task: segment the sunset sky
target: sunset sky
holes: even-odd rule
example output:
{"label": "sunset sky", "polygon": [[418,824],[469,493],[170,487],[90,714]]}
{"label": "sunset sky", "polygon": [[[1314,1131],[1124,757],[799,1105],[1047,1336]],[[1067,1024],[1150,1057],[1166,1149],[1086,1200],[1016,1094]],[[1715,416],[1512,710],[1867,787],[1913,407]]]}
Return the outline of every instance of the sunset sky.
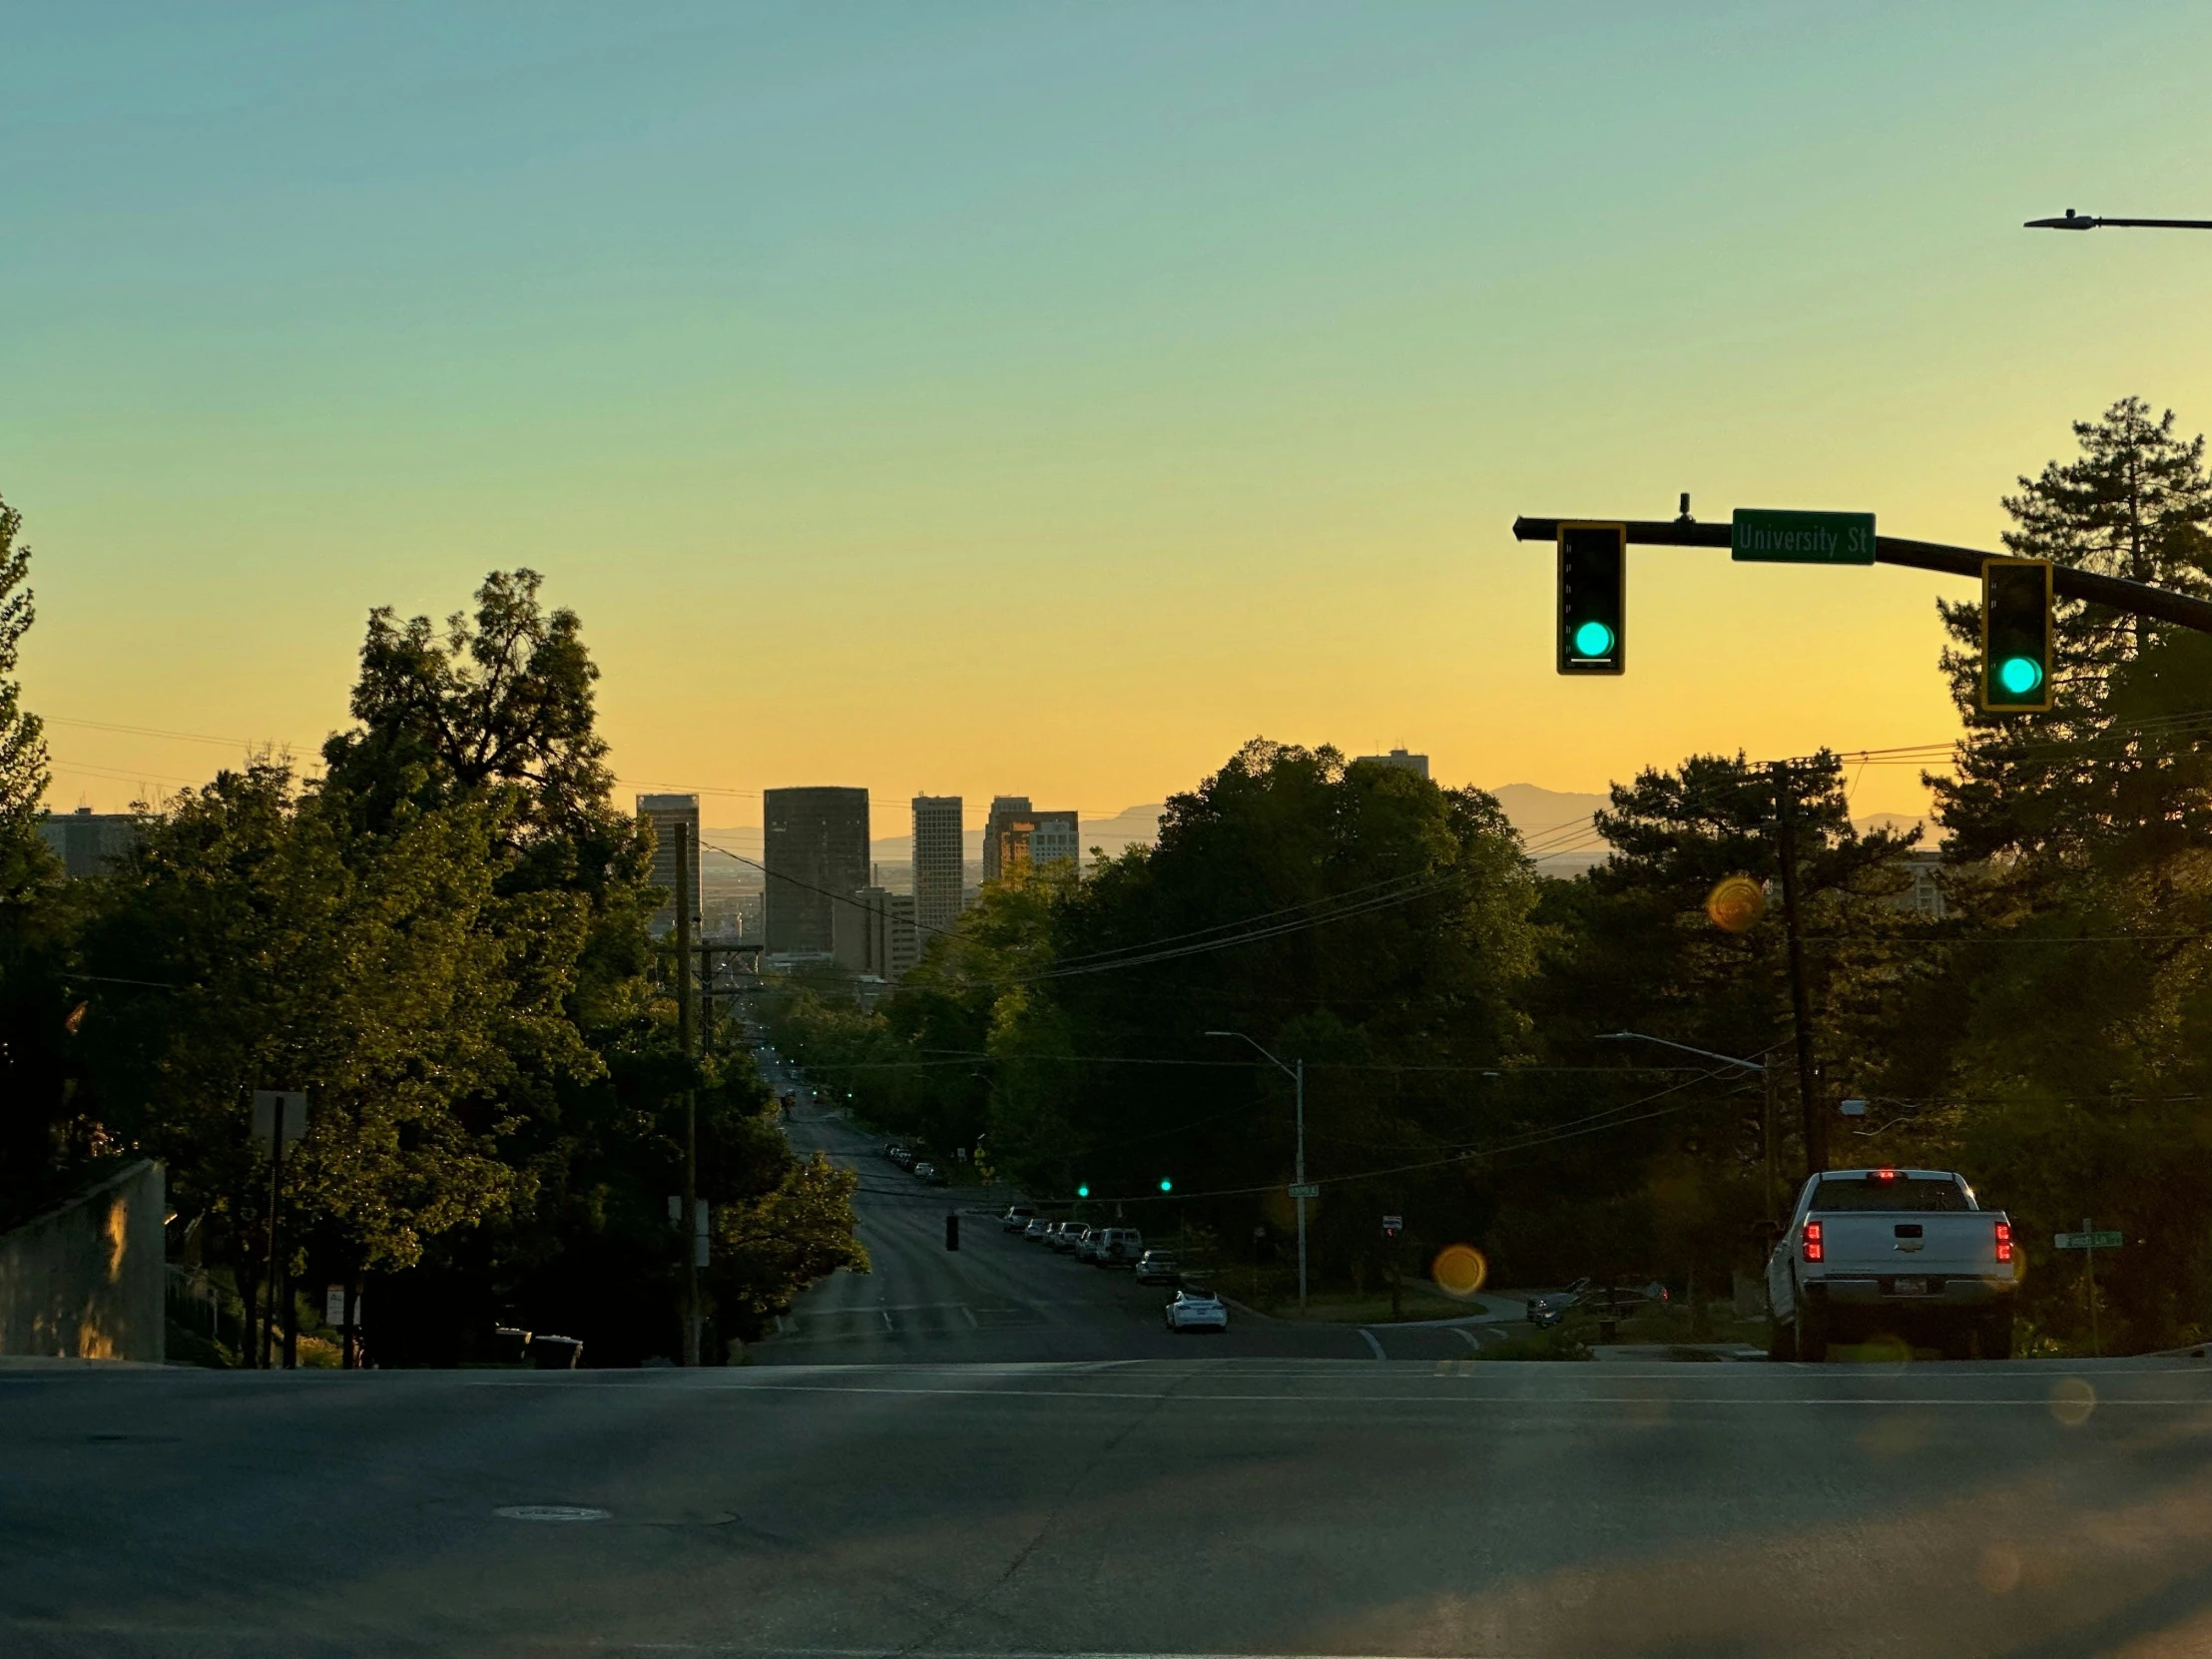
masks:
{"label": "sunset sky", "polygon": [[[1192,784],[1247,738],[1426,750],[1441,781],[1585,791],[1697,750],[1773,755],[1927,742],[1951,733],[1933,600],[1967,586],[1915,571],[1732,566],[1723,552],[1647,549],[1632,556],[1627,678],[1563,681],[1552,673],[1550,550],[1510,539],[1515,513],[1670,517],[1682,489],[1704,519],[1740,504],[1871,509],[1884,531],[1994,548],[2011,480],[2072,446],[2066,425],[2131,392],[2212,426],[2212,233],[2024,233],[2019,221],[2063,211],[2212,218],[2212,9],[2200,4],[1702,5],[1215,4],[558,6],[43,7],[11,18],[0,102],[0,494],[24,513],[40,606],[23,673],[56,755],[55,806],[108,809],[206,777],[252,740],[311,749],[341,722],[366,610],[455,610],[488,568],[530,564],[586,621],[619,775],[652,789],[866,785],[889,834],[912,793],[1015,794],[1100,817]],[[1912,770],[1869,768],[1857,811],[1919,811]],[[710,823],[759,822],[757,798],[709,796]]]}

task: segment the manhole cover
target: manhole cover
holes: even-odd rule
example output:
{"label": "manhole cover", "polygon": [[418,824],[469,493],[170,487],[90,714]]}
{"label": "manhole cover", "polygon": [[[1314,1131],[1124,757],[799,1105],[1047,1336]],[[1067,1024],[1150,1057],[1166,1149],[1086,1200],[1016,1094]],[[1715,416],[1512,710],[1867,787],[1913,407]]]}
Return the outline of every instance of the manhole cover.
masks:
{"label": "manhole cover", "polygon": [[596,1507],[549,1504],[522,1504],[499,1507],[494,1513],[504,1518],[537,1522],[591,1522],[611,1518],[611,1511]]}

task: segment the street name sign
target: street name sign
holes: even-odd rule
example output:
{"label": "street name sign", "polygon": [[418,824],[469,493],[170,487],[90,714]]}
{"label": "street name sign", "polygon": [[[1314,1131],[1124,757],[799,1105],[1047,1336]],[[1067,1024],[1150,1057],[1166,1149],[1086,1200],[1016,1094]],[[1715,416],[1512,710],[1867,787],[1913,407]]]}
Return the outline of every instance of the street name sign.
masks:
{"label": "street name sign", "polygon": [[1876,555],[1875,515],[1868,513],[1826,512],[1737,508],[1732,517],[1731,552],[1733,561],[1861,565],[1873,565]]}
{"label": "street name sign", "polygon": [[2118,1230],[2101,1230],[2087,1232],[2059,1233],[2054,1236],[2054,1248],[2061,1250],[2075,1250],[2114,1249],[2122,1247],[2124,1240],[2123,1232]]}
{"label": "street name sign", "polygon": [[1292,1183],[1288,1189],[1289,1195],[1294,1198],[1318,1198],[1320,1193],[1320,1185],[1312,1183]]}

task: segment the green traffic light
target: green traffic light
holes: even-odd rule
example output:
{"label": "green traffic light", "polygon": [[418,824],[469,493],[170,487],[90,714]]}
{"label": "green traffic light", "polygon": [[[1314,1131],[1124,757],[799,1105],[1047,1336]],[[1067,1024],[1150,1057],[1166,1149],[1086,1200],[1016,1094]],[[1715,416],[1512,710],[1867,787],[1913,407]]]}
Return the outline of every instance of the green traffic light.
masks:
{"label": "green traffic light", "polygon": [[1578,625],[1572,637],[1574,648],[1578,655],[1585,658],[1598,658],[1611,654],[1615,641],[1614,632],[1601,621],[1591,620]]}
{"label": "green traffic light", "polygon": [[1077,1193],[1078,1198],[1088,1198],[1090,1191],[1090,1187],[1086,1184],[1078,1186]]}
{"label": "green traffic light", "polygon": [[1159,1181],[1159,1190],[1164,1193],[1172,1191],[1173,1183],[1171,1179],[1164,1178]]}
{"label": "green traffic light", "polygon": [[2009,695],[2024,696],[2036,690],[2042,684],[2043,674],[2041,666],[2031,658],[2020,656],[2006,658],[1999,666],[1997,676],[1998,684]]}

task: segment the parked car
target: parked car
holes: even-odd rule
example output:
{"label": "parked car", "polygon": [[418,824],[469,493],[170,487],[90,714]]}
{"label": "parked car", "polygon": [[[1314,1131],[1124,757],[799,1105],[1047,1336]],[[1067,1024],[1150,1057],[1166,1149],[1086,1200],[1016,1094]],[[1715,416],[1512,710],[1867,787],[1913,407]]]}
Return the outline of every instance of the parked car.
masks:
{"label": "parked car", "polygon": [[1144,1253],[1142,1234],[1136,1228],[1111,1227],[1104,1229],[1094,1254],[1089,1258],[1097,1266],[1133,1265]]}
{"label": "parked car", "polygon": [[926,1160],[913,1162],[910,1172],[918,1179],[935,1185],[938,1175],[936,1166]]}
{"label": "parked car", "polygon": [[1064,1221],[1055,1225],[1047,1235],[1045,1241],[1055,1251],[1068,1252],[1074,1249],[1084,1229],[1084,1225],[1070,1221]]}
{"label": "parked car", "polygon": [[1579,1305],[1591,1282],[1583,1277],[1562,1290],[1528,1298],[1525,1305],[1527,1321],[1537,1330],[1547,1330],[1559,1325],[1566,1312]]}
{"label": "parked car", "polygon": [[1072,1252],[1078,1262],[1096,1262],[1107,1229],[1097,1226],[1087,1226],[1077,1236]]}
{"label": "parked car", "polygon": [[1229,1322],[1228,1310],[1215,1293],[1203,1286],[1185,1284],[1165,1310],[1166,1329],[1178,1334],[1188,1331],[1207,1331],[1226,1332]]}
{"label": "parked car", "polygon": [[1016,1205],[1009,1208],[1001,1218],[1002,1231],[1008,1233],[1023,1233],[1037,1215],[1032,1206]]}
{"label": "parked car", "polygon": [[1820,1173],[1806,1182],[1790,1223],[1768,1261],[1766,1280],[1772,1321],[1770,1359],[1818,1363],[1825,1360],[1829,1344],[1865,1341],[1881,1332],[1938,1348],[1946,1359],[2011,1358],[2013,1306],[2021,1267],[2007,1214],[1980,1210],[1969,1185],[1953,1171],[1884,1168]]}
{"label": "parked car", "polygon": [[885,1142],[880,1150],[882,1157],[895,1163],[906,1150],[901,1143],[893,1142]]}
{"label": "parked car", "polygon": [[1174,1252],[1162,1249],[1146,1250],[1136,1264],[1136,1282],[1141,1285],[1179,1285],[1182,1277],[1181,1265]]}
{"label": "parked car", "polygon": [[1022,1231],[1022,1237],[1028,1242],[1042,1242],[1049,1238],[1057,1225],[1043,1217],[1037,1217],[1032,1219]]}

